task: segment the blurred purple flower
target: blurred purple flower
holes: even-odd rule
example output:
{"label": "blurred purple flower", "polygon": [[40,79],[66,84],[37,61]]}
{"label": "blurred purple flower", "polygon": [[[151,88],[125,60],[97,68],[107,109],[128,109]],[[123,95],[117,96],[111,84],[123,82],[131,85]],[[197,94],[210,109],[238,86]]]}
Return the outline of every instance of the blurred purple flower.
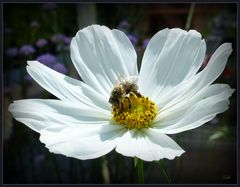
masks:
{"label": "blurred purple flower", "polygon": [[26,76],[25,74],[24,80],[28,82],[33,82],[33,78],[28,74]]}
{"label": "blurred purple flower", "polygon": [[145,49],[147,46],[150,40],[151,39],[146,38],[148,39],[144,39],[142,47]]}
{"label": "blurred purple flower", "polygon": [[18,53],[18,49],[15,47],[11,47],[13,48],[8,48],[6,51],[6,55],[11,58],[15,57],[15,55],[16,57]]}
{"label": "blurred purple flower", "polygon": [[38,39],[36,43],[36,46],[40,48],[44,47],[47,43],[48,43],[46,39],[40,38],[42,39]]}
{"label": "blurred purple flower", "polygon": [[53,69],[56,71],[61,72],[59,73],[66,74],[67,73],[67,69],[64,64],[58,63],[57,63],[53,65],[52,68]]}
{"label": "blurred purple flower", "polygon": [[53,55],[49,53],[45,53],[47,54],[43,54],[38,57],[37,58],[36,60],[49,67],[51,67],[56,61],[56,57]]}
{"label": "blurred purple flower", "polygon": [[39,27],[39,23],[36,21],[32,21],[30,25],[31,25],[31,27],[35,28]]}
{"label": "blurred purple flower", "polygon": [[46,3],[42,5],[42,9],[45,10],[53,10],[57,8],[57,4],[55,3]]}
{"label": "blurred purple flower", "polygon": [[64,37],[66,37],[62,34],[58,33],[54,35],[51,37],[51,39],[52,43],[56,44],[64,41]]}
{"label": "blurred purple flower", "polygon": [[130,25],[128,21],[124,20],[122,21],[121,21],[117,28],[120,30],[124,30],[125,31],[129,29],[130,27]]}
{"label": "blurred purple flower", "polygon": [[27,56],[32,54],[36,51],[35,50],[32,46],[33,45],[27,44],[24,45],[20,48],[19,53],[24,56]]}
{"label": "blurred purple flower", "polygon": [[134,46],[136,46],[138,42],[138,38],[135,36],[131,34],[128,34],[127,36]]}
{"label": "blurred purple flower", "polygon": [[64,36],[64,44],[68,46],[70,45],[72,38],[73,37]]}

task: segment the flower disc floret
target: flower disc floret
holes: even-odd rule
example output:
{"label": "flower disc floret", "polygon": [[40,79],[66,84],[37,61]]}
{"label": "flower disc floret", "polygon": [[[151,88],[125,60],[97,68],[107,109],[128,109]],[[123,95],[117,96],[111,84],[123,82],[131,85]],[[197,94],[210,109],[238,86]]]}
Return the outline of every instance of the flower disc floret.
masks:
{"label": "flower disc floret", "polygon": [[150,126],[150,122],[154,119],[157,114],[157,109],[156,104],[147,97],[141,96],[136,96],[134,93],[130,93],[128,97],[123,98],[121,105],[117,106],[113,105],[112,108],[113,119],[119,124],[124,125],[126,128],[131,129],[136,129],[147,128]]}

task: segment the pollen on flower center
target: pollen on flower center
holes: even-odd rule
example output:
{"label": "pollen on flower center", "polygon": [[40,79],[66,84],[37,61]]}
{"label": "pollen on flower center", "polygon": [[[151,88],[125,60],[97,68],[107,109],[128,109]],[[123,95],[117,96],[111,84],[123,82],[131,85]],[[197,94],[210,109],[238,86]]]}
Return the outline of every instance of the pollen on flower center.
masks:
{"label": "pollen on flower center", "polygon": [[155,103],[142,95],[138,96],[131,92],[130,91],[129,96],[124,97],[119,105],[114,105],[112,106],[112,110],[113,118],[118,124],[123,125],[127,128],[130,129],[137,128],[135,129],[148,128],[149,126],[151,121],[153,120],[157,113],[157,108]]}

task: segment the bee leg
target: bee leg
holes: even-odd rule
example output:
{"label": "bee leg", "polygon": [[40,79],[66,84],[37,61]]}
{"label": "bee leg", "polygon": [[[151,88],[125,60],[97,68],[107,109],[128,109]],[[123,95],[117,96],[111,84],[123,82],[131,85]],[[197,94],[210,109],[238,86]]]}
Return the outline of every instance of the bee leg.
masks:
{"label": "bee leg", "polygon": [[122,113],[123,111],[123,107],[124,109],[123,104],[120,100],[119,103],[119,113]]}
{"label": "bee leg", "polygon": [[142,96],[139,92],[135,91],[134,93],[137,97],[141,97]]}
{"label": "bee leg", "polygon": [[128,99],[129,105],[129,110],[131,108],[131,104],[130,99],[129,97],[125,97]]}

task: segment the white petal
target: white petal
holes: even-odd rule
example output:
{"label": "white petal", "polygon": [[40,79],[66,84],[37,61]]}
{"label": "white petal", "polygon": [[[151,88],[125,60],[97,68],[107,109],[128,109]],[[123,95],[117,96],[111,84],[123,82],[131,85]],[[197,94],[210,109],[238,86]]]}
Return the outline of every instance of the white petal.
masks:
{"label": "white petal", "polygon": [[168,94],[165,94],[159,95],[157,102],[158,106],[164,110],[171,107],[175,106],[176,104],[193,97],[199,92],[203,89],[207,87],[214,81],[215,81],[222,72],[226,66],[227,60],[232,51],[232,48],[230,43],[224,43],[215,51],[206,67],[194,77],[192,79],[184,81],[184,82],[176,86],[175,88],[171,89],[171,92],[165,92]]}
{"label": "white petal", "polygon": [[168,134],[172,134],[177,133],[199,127],[200,126],[214,118],[218,114],[223,112],[228,109],[229,102],[228,98],[231,96],[234,91],[228,85],[220,84],[215,84],[206,88],[201,92],[192,98],[187,101],[185,100],[179,103],[174,107],[172,107],[164,111],[160,112],[152,126],[161,130],[160,132]]}
{"label": "white petal", "polygon": [[147,129],[143,130],[133,130],[126,132],[120,140],[115,150],[125,156],[135,157],[135,156],[143,160],[148,161],[159,160],[164,158],[173,159],[175,158],[173,157],[180,156],[183,152],[184,154],[184,150],[180,147],[169,137],[153,129]]}
{"label": "white petal", "polygon": [[109,111],[111,110],[110,106],[108,102],[108,98],[104,97],[88,86],[82,82],[57,72],[40,63],[36,61],[28,61],[27,71],[35,80],[37,82],[45,89],[60,99],[64,101],[69,101],[75,103],[79,103],[79,105],[89,105],[89,106],[101,108],[106,110]]}
{"label": "white petal", "polygon": [[119,77],[124,76],[128,77],[131,76],[135,76],[138,74],[137,69],[137,57],[134,48],[131,43],[127,37],[124,33],[118,30],[111,30],[105,26],[93,25],[80,30],[72,40],[70,46],[71,54],[71,58],[79,74],[86,84],[87,84],[103,95],[108,98],[115,82]]}
{"label": "white petal", "polygon": [[142,64],[139,76],[139,88],[141,93],[148,96],[154,100],[160,95],[165,92],[174,87],[183,81],[192,77],[197,72],[201,65],[203,61],[206,49],[206,45],[204,40],[201,40],[201,34],[196,31],[192,30],[188,32],[180,29],[165,29],[158,32],[150,41],[147,47],[143,57]]}
{"label": "white petal", "polygon": [[40,141],[44,143],[49,150],[51,152],[65,155],[67,156],[85,160],[86,159],[91,159],[99,157],[104,155],[113,150],[117,143],[119,139],[124,133],[126,131],[123,127],[119,125],[115,125],[108,123],[108,124],[90,126],[92,125],[80,125],[77,127],[53,128],[47,128],[41,131],[40,132],[41,136],[40,137]]}
{"label": "white petal", "polygon": [[228,58],[232,52],[232,44],[230,43],[225,43],[218,47],[218,48],[211,57],[207,65],[201,72],[197,74],[197,78],[196,82],[199,82],[197,86],[201,88],[205,87],[209,85],[218,78],[225,68]]}
{"label": "white petal", "polygon": [[111,114],[104,111],[99,110],[87,106],[83,107],[76,104],[71,103],[58,100],[36,99],[30,99],[26,100],[21,100],[15,101],[9,106],[9,110],[13,115],[15,119],[23,123],[32,129],[38,132],[43,129],[50,126],[81,126],[81,124],[100,124],[108,122],[111,118]]}

